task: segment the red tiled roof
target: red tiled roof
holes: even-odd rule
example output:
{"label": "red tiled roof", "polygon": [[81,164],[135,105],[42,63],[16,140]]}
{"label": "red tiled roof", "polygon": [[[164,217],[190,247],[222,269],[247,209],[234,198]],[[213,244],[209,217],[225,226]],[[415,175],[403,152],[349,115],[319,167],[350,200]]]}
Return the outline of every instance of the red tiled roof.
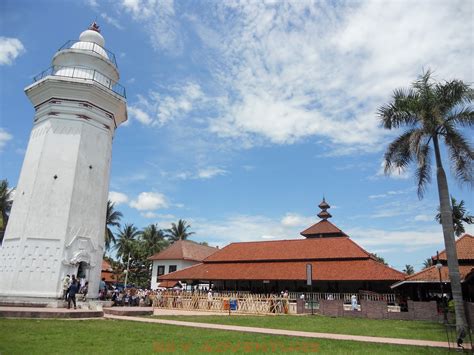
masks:
{"label": "red tiled roof", "polygon": [[[468,234],[464,234],[463,236],[456,240],[456,248],[458,260],[474,260],[474,236]],[[446,261],[447,259],[445,250],[439,253],[440,260]],[[433,256],[432,259],[436,261],[436,256]]]}
{"label": "red tiled roof", "polygon": [[[162,276],[159,279],[174,280],[201,280],[205,281],[226,280],[306,280],[306,266],[309,262],[295,261],[287,262],[249,262],[205,263],[199,264]],[[323,261],[314,261],[310,262],[313,266],[313,280],[339,280],[343,281],[356,280],[387,280],[392,281],[404,279],[404,274],[372,259],[365,259],[361,260]]]}
{"label": "red tiled roof", "polygon": [[319,237],[327,235],[328,236],[347,236],[343,231],[327,220],[322,220],[308,228],[300,233],[302,235],[306,237]]}
{"label": "red tiled roof", "polygon": [[101,274],[101,279],[104,278],[105,278],[105,282],[115,282],[117,281],[116,276],[112,272],[102,271]]}
{"label": "red tiled roof", "polygon": [[[412,275],[407,276],[403,281],[396,284],[391,287],[394,288],[404,283],[410,283],[433,282],[438,282],[440,281],[438,269],[434,265]],[[474,270],[474,265],[460,265],[459,270],[461,278],[462,282],[470,272]],[[447,266],[443,266],[441,269],[441,274],[442,282],[450,282],[449,275],[449,271]]]}
{"label": "red tiled roof", "polygon": [[170,245],[169,247],[152,256],[147,259],[150,260],[184,260],[201,261],[214,253],[219,249],[203,245],[201,245],[195,242],[184,240],[179,240]]}
{"label": "red tiled roof", "polygon": [[179,282],[177,281],[160,281],[158,287],[163,288],[172,288],[179,284]]}
{"label": "red tiled roof", "polygon": [[216,262],[249,261],[295,260],[348,259],[367,258],[371,256],[348,237],[334,237],[332,238],[319,238],[288,240],[250,242],[232,243],[203,260],[207,263]]}
{"label": "red tiled roof", "polygon": [[103,259],[102,262],[101,270],[113,271],[111,270],[113,270],[111,265],[107,260]]}

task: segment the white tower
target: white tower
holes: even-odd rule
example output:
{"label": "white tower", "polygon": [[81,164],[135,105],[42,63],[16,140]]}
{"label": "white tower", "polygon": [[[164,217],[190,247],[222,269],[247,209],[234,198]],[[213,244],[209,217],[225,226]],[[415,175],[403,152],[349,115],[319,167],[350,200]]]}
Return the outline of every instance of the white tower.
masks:
{"label": "white tower", "polygon": [[79,274],[89,281],[89,298],[97,298],[104,244],[105,224],[113,134],[116,128],[127,119],[125,89],[118,84],[119,76],[114,55],[104,48],[104,40],[97,25],[93,23],[89,29],[80,34],[79,41],[69,41],[54,55],[51,68],[37,76],[25,90],[35,109],[34,122],[22,168],[9,221],[0,253],[0,296],[58,298],[62,293],[61,281],[66,274]]}

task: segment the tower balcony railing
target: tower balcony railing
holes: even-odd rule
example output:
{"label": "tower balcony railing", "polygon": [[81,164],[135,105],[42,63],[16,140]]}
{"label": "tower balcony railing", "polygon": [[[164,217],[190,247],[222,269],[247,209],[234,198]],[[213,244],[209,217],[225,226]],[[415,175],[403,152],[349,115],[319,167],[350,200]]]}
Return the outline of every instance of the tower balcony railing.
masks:
{"label": "tower balcony railing", "polygon": [[60,47],[58,51],[68,49],[72,49],[82,51],[89,51],[100,55],[101,56],[105,57],[109,60],[114,64],[117,69],[118,67],[116,60],[115,54],[109,50],[93,42],[88,42],[76,40],[70,40]]}
{"label": "tower balcony railing", "polygon": [[48,76],[57,76],[62,77],[75,78],[87,80],[91,80],[111,90],[122,97],[126,98],[126,92],[124,87],[117,82],[114,81],[97,70],[84,67],[58,66],[52,66],[42,72],[34,77],[33,82],[38,81]]}

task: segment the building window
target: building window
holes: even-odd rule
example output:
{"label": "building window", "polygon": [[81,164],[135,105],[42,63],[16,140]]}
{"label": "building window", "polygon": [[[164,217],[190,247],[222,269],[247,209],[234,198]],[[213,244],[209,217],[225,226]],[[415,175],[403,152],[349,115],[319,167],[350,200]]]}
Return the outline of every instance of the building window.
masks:
{"label": "building window", "polygon": [[164,275],[165,271],[165,266],[163,265],[158,265],[157,272],[157,276],[159,276]]}
{"label": "building window", "polygon": [[169,273],[173,272],[177,270],[177,266],[175,265],[170,265],[169,268]]}

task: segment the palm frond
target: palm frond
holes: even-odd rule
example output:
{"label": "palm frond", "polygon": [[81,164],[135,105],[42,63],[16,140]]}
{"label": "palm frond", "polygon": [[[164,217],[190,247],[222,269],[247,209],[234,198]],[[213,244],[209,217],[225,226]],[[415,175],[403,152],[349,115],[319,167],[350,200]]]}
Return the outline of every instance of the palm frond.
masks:
{"label": "palm frond", "polygon": [[413,159],[413,151],[410,146],[411,146],[412,135],[416,133],[418,129],[410,129],[392,142],[389,146],[384,156],[384,171],[387,175],[392,172],[394,167],[400,169],[404,169],[410,164]]}
{"label": "palm frond", "polygon": [[474,152],[468,141],[463,136],[460,132],[450,125],[444,125],[445,130],[444,139],[449,151],[452,169],[456,177],[461,181],[472,185],[474,184],[473,177],[473,168]]}
{"label": "palm frond", "polygon": [[459,124],[460,126],[467,127],[474,127],[474,110],[470,107],[457,107],[453,109],[452,109],[450,113],[446,116],[446,122],[448,122],[454,124]]}
{"label": "palm frond", "polygon": [[431,149],[428,143],[424,143],[421,147],[417,148],[417,156],[416,154],[417,162],[417,169],[415,175],[417,182],[417,192],[419,199],[422,199],[426,190],[427,185],[431,182]]}
{"label": "palm frond", "polygon": [[378,115],[382,122],[382,126],[387,129],[398,128],[402,126],[413,126],[417,124],[418,118],[416,113],[418,110],[417,104],[418,98],[418,94],[413,89],[409,88],[410,89],[398,89],[393,92],[393,102],[378,109]]}
{"label": "palm frond", "polygon": [[443,115],[447,115],[451,110],[457,106],[465,104],[470,104],[474,97],[474,93],[469,85],[459,80],[452,80],[441,83],[437,83],[435,87],[436,94],[438,98],[439,106],[440,110]]}

